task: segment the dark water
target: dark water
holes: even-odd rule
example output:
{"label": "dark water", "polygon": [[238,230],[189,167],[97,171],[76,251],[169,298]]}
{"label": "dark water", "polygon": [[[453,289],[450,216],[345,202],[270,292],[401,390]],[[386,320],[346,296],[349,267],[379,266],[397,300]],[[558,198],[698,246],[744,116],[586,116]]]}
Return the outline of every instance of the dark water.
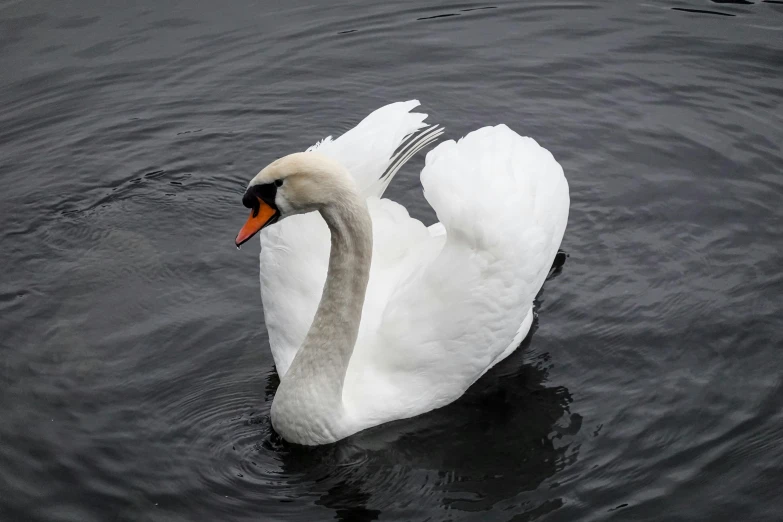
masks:
{"label": "dark water", "polygon": [[[783,507],[783,210],[783,4],[767,1],[422,3],[298,2],[64,2],[27,0],[0,2],[0,260],[0,520],[92,521],[407,520],[498,521],[651,520],[780,520]],[[257,242],[237,253],[232,241],[246,214],[240,200],[246,181],[270,160],[347,129],[381,104],[417,97],[452,139],[480,126],[502,122],[536,138],[562,162],[571,185],[572,208],[563,247],[571,254],[564,270],[540,295],[537,327],[518,352],[478,382],[460,401],[431,414],[372,430],[328,447],[307,450],[282,443],[271,431],[268,412],[277,382],[264,328],[258,286]],[[398,177],[388,193],[429,224],[434,219],[418,184],[419,156]]]}

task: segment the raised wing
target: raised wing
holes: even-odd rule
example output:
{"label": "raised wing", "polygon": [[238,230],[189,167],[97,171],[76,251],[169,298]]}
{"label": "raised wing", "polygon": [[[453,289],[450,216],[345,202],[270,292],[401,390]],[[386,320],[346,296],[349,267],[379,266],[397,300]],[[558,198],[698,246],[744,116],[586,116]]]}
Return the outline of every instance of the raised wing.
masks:
{"label": "raised wing", "polygon": [[359,419],[371,423],[377,411],[377,421],[416,415],[449,403],[464,392],[483,373],[510,352],[529,329],[533,299],[542,286],[564,234],[569,208],[568,186],[561,168],[549,152],[532,139],[521,137],[504,125],[476,130],[458,142],[444,141],[429,153],[421,177],[425,195],[444,227],[429,227],[427,247],[411,254],[417,258],[405,260],[409,268],[390,284],[392,289],[374,327],[365,329],[364,316],[360,336],[349,367],[343,396]]}

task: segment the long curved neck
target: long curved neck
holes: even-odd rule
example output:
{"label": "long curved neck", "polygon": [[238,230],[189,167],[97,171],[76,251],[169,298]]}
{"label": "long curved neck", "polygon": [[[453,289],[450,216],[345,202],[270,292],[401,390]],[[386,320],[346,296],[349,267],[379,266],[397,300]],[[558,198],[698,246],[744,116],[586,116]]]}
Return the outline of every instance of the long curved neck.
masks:
{"label": "long curved neck", "polygon": [[372,225],[365,202],[352,190],[341,196],[340,200],[321,209],[321,213],[329,228],[331,235],[331,248],[326,281],[321,299],[309,331],[282,382],[275,400],[286,403],[295,397],[296,406],[290,403],[279,407],[306,410],[312,421],[329,430],[329,419],[314,420],[322,414],[334,419],[335,409],[342,409],[342,390],[347,368],[357,339],[370,269],[372,252]]}

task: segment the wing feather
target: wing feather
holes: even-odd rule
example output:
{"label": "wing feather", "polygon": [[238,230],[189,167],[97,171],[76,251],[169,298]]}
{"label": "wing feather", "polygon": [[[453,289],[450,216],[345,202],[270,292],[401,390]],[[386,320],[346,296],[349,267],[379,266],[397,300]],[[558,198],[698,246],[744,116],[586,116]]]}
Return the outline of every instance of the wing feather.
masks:
{"label": "wing feather", "polygon": [[530,138],[523,138],[504,125],[479,129],[457,142],[447,140],[428,153],[421,179],[425,195],[442,222],[413,248],[408,270],[393,282],[373,331],[361,332],[348,372],[343,397],[360,418],[377,420],[414,416],[454,401],[484,372],[512,351],[530,327],[533,299],[542,286],[561,241],[567,221],[569,201],[567,184],[562,169],[551,154]]}

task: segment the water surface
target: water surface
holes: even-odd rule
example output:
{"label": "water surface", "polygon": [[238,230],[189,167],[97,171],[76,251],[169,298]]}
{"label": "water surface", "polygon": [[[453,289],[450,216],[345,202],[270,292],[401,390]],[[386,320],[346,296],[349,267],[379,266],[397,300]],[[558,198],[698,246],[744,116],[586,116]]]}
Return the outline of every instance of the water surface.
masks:
{"label": "water surface", "polygon": [[[3,521],[382,520],[480,521],[779,520],[783,505],[783,308],[781,178],[783,167],[783,4],[770,1],[568,2],[241,2],[62,2],[29,0],[0,2],[0,261],[0,517]],[[247,180],[269,161],[349,128],[380,105],[414,97],[452,139],[483,125],[505,123],[553,151],[570,181],[572,208],[563,247],[571,254],[564,271],[544,288],[533,333],[516,353],[476,383],[460,401],[430,414],[374,429],[328,447],[307,450],[283,443],[271,430],[268,413],[277,383],[259,298],[257,241],[237,253],[232,240],[246,215],[240,199]],[[428,224],[435,220],[417,181],[424,157],[417,157],[400,173],[387,194]]]}

